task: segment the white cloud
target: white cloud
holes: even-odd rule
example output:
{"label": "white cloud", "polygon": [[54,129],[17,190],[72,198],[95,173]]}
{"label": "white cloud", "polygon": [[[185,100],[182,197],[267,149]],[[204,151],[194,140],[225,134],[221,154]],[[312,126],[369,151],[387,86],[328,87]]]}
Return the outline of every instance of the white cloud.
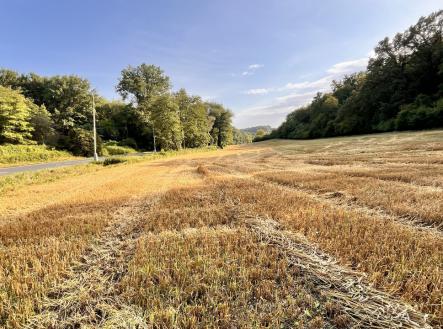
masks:
{"label": "white cloud", "polygon": [[250,64],[248,67],[248,69],[242,72],[241,75],[244,76],[252,75],[259,69],[264,67],[264,65],[260,64]]}
{"label": "white cloud", "polygon": [[260,64],[252,64],[248,66],[249,71],[250,70],[254,70],[264,67],[264,65]]}
{"label": "white cloud", "polygon": [[279,90],[312,90],[314,89],[318,92],[324,92],[330,89],[331,82],[335,79],[340,79],[343,75],[352,73],[360,71],[365,69],[367,65],[368,61],[367,57],[359,59],[348,61],[341,62],[335,64],[327,70],[328,74],[321,78],[313,81],[307,81],[295,83],[288,83],[282,88]]}
{"label": "white cloud", "polygon": [[245,94],[250,95],[255,95],[266,94],[270,92],[271,90],[272,89],[264,88],[259,88],[255,89],[250,89],[246,91],[245,90]]}
{"label": "white cloud", "polygon": [[327,71],[328,73],[336,75],[340,75],[352,73],[363,70],[366,68],[368,61],[368,57],[364,57],[366,58],[361,58],[356,60],[346,61],[335,64],[330,68]]}
{"label": "white cloud", "polygon": [[235,125],[239,127],[247,127],[262,124],[269,124],[274,127],[277,127],[285,119],[286,115],[295,109],[303,106],[309,103],[315,95],[315,92],[311,92],[307,93],[301,93],[299,94],[295,93],[287,96],[276,98],[275,103],[265,106],[261,106],[248,108],[235,114],[234,119]]}
{"label": "white cloud", "polygon": [[249,116],[247,117],[256,116],[268,115],[281,114],[286,114],[295,109],[296,108],[303,106],[310,102],[316,93],[314,92],[309,92],[307,93],[296,93],[289,95],[281,97],[277,97],[275,103],[270,105],[250,108],[244,110],[236,114],[236,116]]}
{"label": "white cloud", "polygon": [[[341,79],[345,74],[349,74],[363,70],[366,68],[369,58],[374,54],[369,52],[368,57],[337,63],[327,69],[323,77],[312,81],[290,82],[283,86],[278,88],[259,88],[247,90],[244,94],[253,95],[261,95],[268,94],[272,92],[290,92],[292,93],[277,97],[268,105],[248,108],[236,114],[235,121],[244,126],[253,125],[266,122],[275,126],[279,125],[287,114],[296,109],[307,105],[318,92],[329,92],[331,84],[334,79]],[[255,74],[254,71],[264,66],[257,64],[251,64],[246,71],[242,73],[243,76]]]}
{"label": "white cloud", "polygon": [[327,89],[330,85],[333,79],[333,75],[328,75],[324,77],[314,81],[308,81],[297,83],[288,83],[282,88],[279,89],[281,90],[306,90],[315,89],[318,91],[323,91]]}
{"label": "white cloud", "polygon": [[316,92],[296,93],[295,93],[279,97],[276,98],[276,100],[285,104],[290,104],[296,106],[300,106],[304,105],[310,101],[316,94],[318,92],[314,91]]}

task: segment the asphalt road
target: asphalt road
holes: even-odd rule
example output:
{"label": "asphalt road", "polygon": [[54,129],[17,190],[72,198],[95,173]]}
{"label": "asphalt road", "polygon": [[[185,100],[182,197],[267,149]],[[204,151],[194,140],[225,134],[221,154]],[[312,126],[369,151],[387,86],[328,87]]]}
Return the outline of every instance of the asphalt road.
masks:
{"label": "asphalt road", "polygon": [[[0,176],[15,174],[23,172],[43,170],[44,169],[50,169],[55,168],[72,166],[77,165],[90,163],[95,159],[91,158],[85,158],[87,159],[71,160],[62,161],[43,163],[35,164],[20,166],[9,167],[3,168],[0,167]],[[145,155],[151,152],[147,152],[145,153],[133,153],[125,156],[140,156]],[[101,161],[105,158],[100,158]]]}
{"label": "asphalt road", "polygon": [[73,160],[61,161],[35,164],[20,166],[10,167],[4,168],[0,168],[0,176],[13,174],[30,171],[36,171],[46,169],[50,169],[54,168],[72,166],[81,164],[85,164],[93,161],[93,158],[86,158],[88,159]]}

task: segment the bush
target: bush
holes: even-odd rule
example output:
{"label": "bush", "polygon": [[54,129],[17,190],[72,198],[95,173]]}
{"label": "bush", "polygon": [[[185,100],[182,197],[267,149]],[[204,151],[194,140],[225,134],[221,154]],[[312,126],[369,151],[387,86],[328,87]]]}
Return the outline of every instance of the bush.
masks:
{"label": "bush", "polygon": [[133,153],[137,153],[138,152],[134,149],[129,147],[109,145],[107,144],[104,148],[109,155],[121,155]]}
{"label": "bush", "polygon": [[105,166],[117,164],[123,163],[127,161],[126,159],[118,158],[108,158],[103,161],[103,166]]}
{"label": "bush", "polygon": [[398,114],[396,120],[396,129],[400,130],[417,129],[422,129],[435,128],[443,126],[443,99],[441,99],[432,106],[410,104],[402,107],[401,111]]}
{"label": "bush", "polygon": [[30,124],[29,120],[31,113],[31,103],[18,91],[0,86],[0,143],[22,144],[31,143],[31,133],[33,129]]}
{"label": "bush", "polygon": [[121,146],[126,146],[134,149],[138,149],[138,146],[136,142],[133,138],[125,138],[118,144]]}
{"label": "bush", "polygon": [[[66,149],[76,155],[87,156],[93,156],[93,132],[80,128],[74,128],[69,132],[68,136],[62,137],[60,143],[62,148]],[[102,149],[102,143],[101,138],[97,135],[97,153],[101,155]]]}
{"label": "bush", "polygon": [[52,161],[66,159],[73,156],[67,152],[54,150],[43,145],[0,145],[0,163],[5,164],[13,164],[24,163],[41,162]]}

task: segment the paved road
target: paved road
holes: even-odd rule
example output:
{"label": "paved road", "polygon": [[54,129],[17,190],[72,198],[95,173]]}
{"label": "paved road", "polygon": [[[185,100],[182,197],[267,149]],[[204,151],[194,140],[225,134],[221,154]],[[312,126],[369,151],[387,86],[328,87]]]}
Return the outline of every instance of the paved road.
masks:
{"label": "paved road", "polygon": [[[23,172],[32,171],[36,171],[46,169],[50,169],[54,168],[71,166],[83,164],[86,164],[93,161],[93,158],[84,158],[86,159],[73,160],[61,161],[35,164],[20,166],[10,167],[4,168],[0,168],[0,176],[9,175]],[[125,155],[128,156],[142,156],[148,154],[149,152],[144,153],[136,153]],[[101,161],[105,158],[100,158]]]}
{"label": "paved road", "polygon": [[48,169],[62,167],[70,166],[89,163],[89,162],[93,161],[93,158],[86,158],[88,159],[72,160],[63,161],[44,163],[27,165],[3,168],[0,168],[0,176],[13,174],[30,171],[36,171],[44,169]]}

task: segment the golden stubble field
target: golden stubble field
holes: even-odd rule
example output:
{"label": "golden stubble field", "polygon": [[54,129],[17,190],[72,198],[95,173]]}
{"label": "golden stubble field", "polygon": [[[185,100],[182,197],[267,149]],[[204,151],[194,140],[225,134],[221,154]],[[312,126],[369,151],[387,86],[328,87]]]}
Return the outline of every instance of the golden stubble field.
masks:
{"label": "golden stubble field", "polygon": [[0,203],[0,327],[13,328],[301,328],[418,328],[443,326],[443,131],[385,134],[306,141],[271,141],[203,153],[184,155],[169,159],[112,166],[73,175],[62,175],[54,180],[21,184],[2,193]]}

